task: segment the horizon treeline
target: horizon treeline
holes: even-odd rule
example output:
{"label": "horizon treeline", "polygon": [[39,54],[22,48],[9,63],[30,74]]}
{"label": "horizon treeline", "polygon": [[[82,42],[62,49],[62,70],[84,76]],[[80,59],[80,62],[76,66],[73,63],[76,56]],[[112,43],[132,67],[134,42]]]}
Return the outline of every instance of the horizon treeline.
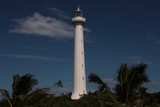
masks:
{"label": "horizon treeline", "polygon": [[144,84],[151,82],[147,74],[146,75],[147,64],[143,63],[133,64],[135,65],[129,66],[126,64],[128,63],[122,63],[118,69],[114,78],[115,78],[116,83],[114,89],[112,89],[108,85],[108,84],[104,82],[98,74],[92,73],[91,72],[88,76],[89,83],[90,82],[97,84],[98,88],[93,92],[89,92],[85,95],[81,95],[81,98],[78,100],[71,100],[71,92],[66,94],[56,95],[55,95],[59,89],[59,88],[63,87],[63,82],[60,80],[53,82],[53,86],[57,87],[55,93],[51,93],[49,88],[33,88],[38,84],[38,80],[31,74],[27,74],[20,76],[22,75],[17,74],[13,76],[12,91],[11,95],[6,89],[1,88],[0,91],[3,97],[1,101],[0,102],[0,107],[160,107],[160,91],[158,92],[153,92],[151,93],[147,92],[147,88],[143,86],[145,85]]}

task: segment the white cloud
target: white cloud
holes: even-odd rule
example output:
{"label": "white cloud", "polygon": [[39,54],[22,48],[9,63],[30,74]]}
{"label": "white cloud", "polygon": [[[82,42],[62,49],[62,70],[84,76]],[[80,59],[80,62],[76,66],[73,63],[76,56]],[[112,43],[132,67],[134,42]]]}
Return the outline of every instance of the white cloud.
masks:
{"label": "white cloud", "polygon": [[[58,19],[54,17],[44,16],[39,13],[36,12],[31,16],[19,19],[12,20],[16,22],[16,25],[8,32],[15,33],[24,34],[38,36],[46,36],[59,39],[72,38],[74,37],[74,28],[72,24],[70,22],[69,24],[63,19],[70,19],[71,21],[71,17],[68,16],[64,11],[54,8],[46,8],[52,11],[55,15],[59,17],[59,19]],[[86,39],[85,41],[90,42],[88,43],[92,42],[91,38],[86,35],[85,39]],[[91,30],[87,28],[84,28],[84,32],[88,33],[92,31]]]}
{"label": "white cloud", "polygon": [[43,56],[29,55],[23,55],[9,54],[0,54],[0,57],[6,57],[15,58],[22,59],[35,60],[49,61],[58,62],[67,62],[67,60],[59,58],[47,57]]}
{"label": "white cloud", "polygon": [[87,28],[84,28],[84,32],[91,32],[91,30]]}
{"label": "white cloud", "polygon": [[64,19],[70,19],[72,18],[68,16],[64,11],[54,8],[46,8],[51,11],[57,16]]}
{"label": "white cloud", "polygon": [[17,25],[11,30],[9,31],[11,32],[23,34],[30,34],[42,36],[46,36],[54,38],[73,38],[74,34],[73,26],[61,20],[59,20],[53,17],[46,17],[38,13],[34,13],[34,15],[30,17],[27,17],[23,19],[19,19],[15,20],[17,23]]}
{"label": "white cloud", "polygon": [[[68,16],[65,12],[59,9],[55,8],[48,8],[46,9],[50,10],[57,16],[64,19],[68,19],[71,20],[72,18]],[[91,32],[91,30],[87,28],[84,28],[84,32]]]}
{"label": "white cloud", "polygon": [[[74,29],[72,25],[67,23],[64,21],[57,19],[53,17],[48,17],[42,16],[42,15],[38,13],[34,13],[34,15],[30,17],[27,17],[23,19],[18,19],[13,21],[17,22],[17,25],[12,29],[9,31],[11,32],[23,34],[28,34],[32,35],[31,34],[39,36],[46,36],[56,38],[73,38],[74,36]],[[59,13],[63,13],[63,11],[56,9],[52,8],[53,10],[57,12],[57,14]],[[86,28],[84,28],[85,33],[86,32],[90,32],[90,29]]]}

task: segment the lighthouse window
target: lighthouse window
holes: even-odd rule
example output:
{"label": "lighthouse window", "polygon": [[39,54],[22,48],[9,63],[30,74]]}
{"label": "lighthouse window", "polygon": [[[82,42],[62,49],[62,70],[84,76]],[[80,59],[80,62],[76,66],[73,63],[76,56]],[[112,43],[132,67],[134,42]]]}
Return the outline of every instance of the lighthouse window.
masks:
{"label": "lighthouse window", "polygon": [[75,15],[76,16],[82,16],[82,11],[77,11]]}
{"label": "lighthouse window", "polygon": [[80,53],[83,55],[83,52]]}
{"label": "lighthouse window", "polygon": [[82,43],[82,40],[81,41]]}
{"label": "lighthouse window", "polygon": [[84,77],[82,77],[82,80],[84,80]]}
{"label": "lighthouse window", "polygon": [[83,63],[82,66],[83,68]]}

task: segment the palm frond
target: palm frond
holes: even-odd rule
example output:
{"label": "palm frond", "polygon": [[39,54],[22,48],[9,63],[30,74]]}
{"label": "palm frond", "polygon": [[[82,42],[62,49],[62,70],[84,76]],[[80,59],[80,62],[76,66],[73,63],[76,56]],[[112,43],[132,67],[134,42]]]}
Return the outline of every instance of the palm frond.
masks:
{"label": "palm frond", "polygon": [[63,82],[60,80],[59,80],[55,82],[54,85],[55,86],[59,87],[63,87]]}
{"label": "palm frond", "polygon": [[125,102],[126,99],[124,98],[126,98],[127,84],[128,68],[126,63],[122,63],[119,68],[117,72],[115,79],[116,78],[117,85],[116,83],[115,90],[118,97],[119,95],[119,99],[121,102]]}
{"label": "palm frond", "polygon": [[89,77],[88,75],[89,81],[90,82],[91,82],[95,83],[99,85],[99,87],[98,87],[100,91],[106,91],[110,90],[106,83],[104,83],[98,75],[94,73],[90,73]]}
{"label": "palm frond", "polygon": [[8,91],[4,89],[0,89],[0,91],[2,95],[7,101],[9,103],[10,107],[13,107],[11,100],[11,98]]}
{"label": "palm frond", "polygon": [[143,63],[139,63],[141,64],[138,64],[134,66],[131,67],[128,74],[128,79],[127,77],[128,81],[128,94],[131,93],[133,93],[134,89],[135,90],[144,83],[146,83],[150,81],[146,74],[145,73],[145,72],[147,65]]}
{"label": "palm frond", "polygon": [[48,88],[39,88],[41,89],[36,89],[31,92],[25,97],[23,98],[23,102],[27,102],[29,104],[33,104],[38,103],[36,104],[40,103],[40,101],[44,99],[50,95],[49,93],[50,89]]}
{"label": "palm frond", "polygon": [[116,78],[117,83],[115,89],[116,92],[119,97],[119,100],[122,102],[130,101],[129,100],[134,98],[135,95],[136,97],[136,92],[140,86],[144,83],[146,83],[150,81],[145,73],[145,72],[147,65],[143,63],[140,63],[136,65],[131,66],[133,67],[128,67],[126,63],[122,63],[117,73]]}
{"label": "palm frond", "polygon": [[34,77],[34,76],[30,74],[27,74],[22,76],[16,75],[13,77],[13,85],[12,83],[13,91],[13,96],[24,95],[25,95],[32,90],[33,86],[37,84],[38,84],[38,83],[37,79],[32,78]]}

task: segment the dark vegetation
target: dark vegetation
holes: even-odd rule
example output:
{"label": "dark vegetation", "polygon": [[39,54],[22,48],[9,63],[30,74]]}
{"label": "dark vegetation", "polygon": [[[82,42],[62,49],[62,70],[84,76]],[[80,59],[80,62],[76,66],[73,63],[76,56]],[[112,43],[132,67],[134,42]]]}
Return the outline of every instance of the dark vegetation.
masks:
{"label": "dark vegetation", "polygon": [[[94,92],[88,92],[88,94],[87,95],[83,95],[80,100],[72,100],[70,99],[71,93],[66,94],[62,94],[58,96],[53,95],[55,94],[50,94],[50,89],[46,88],[35,89],[34,86],[38,84],[38,80],[34,78],[34,76],[30,74],[22,75],[23,76],[18,75],[14,75],[13,77],[12,90],[12,94],[8,94],[10,93],[5,89],[0,89],[1,95],[2,93],[3,98],[0,102],[0,107],[160,107],[160,92],[154,93],[148,93],[146,88],[142,85],[145,83],[151,82],[150,81],[145,72],[146,70],[147,65],[143,63],[137,64],[130,67],[125,63],[124,63],[122,64],[121,64],[115,76],[116,84],[113,90],[111,90],[109,86],[96,74],[92,73],[88,76],[90,82],[96,83],[98,85],[98,89]],[[58,88],[63,87],[63,82],[59,80],[54,83],[55,87],[56,85],[56,90],[58,90]]]}

